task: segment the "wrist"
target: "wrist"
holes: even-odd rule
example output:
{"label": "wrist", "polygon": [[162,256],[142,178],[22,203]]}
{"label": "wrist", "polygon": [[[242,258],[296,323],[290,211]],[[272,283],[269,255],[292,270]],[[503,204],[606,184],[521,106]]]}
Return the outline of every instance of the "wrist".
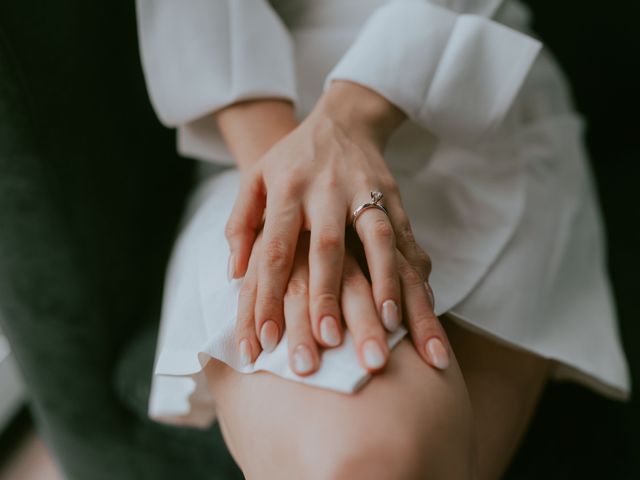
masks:
{"label": "wrist", "polygon": [[402,123],[407,117],[402,111],[380,94],[364,86],[350,81],[334,80],[328,90],[323,94],[313,112],[330,118],[335,122],[354,134],[364,136],[382,149],[391,135]]}
{"label": "wrist", "polygon": [[295,114],[293,105],[290,101],[282,99],[259,99],[239,102],[235,103],[216,112],[216,120],[226,144],[236,161],[240,169],[248,168],[256,162],[277,142],[297,127],[298,123]]}

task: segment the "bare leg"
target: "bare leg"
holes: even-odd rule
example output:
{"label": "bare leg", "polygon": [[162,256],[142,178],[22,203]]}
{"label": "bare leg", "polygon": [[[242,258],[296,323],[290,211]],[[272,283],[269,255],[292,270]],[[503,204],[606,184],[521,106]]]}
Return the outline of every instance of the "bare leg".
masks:
{"label": "bare leg", "polygon": [[547,378],[548,362],[538,357],[508,348],[451,323],[445,316],[443,320],[460,363],[464,381],[455,363],[444,375],[425,365],[407,340],[394,349],[388,368],[356,395],[348,396],[295,383],[267,373],[243,375],[219,362],[210,362],[205,371],[217,398],[219,419],[230,450],[248,478],[312,478],[325,479],[350,478],[477,478],[481,480],[498,478],[507,466],[532,415]]}
{"label": "bare leg", "polygon": [[484,480],[500,478],[514,454],[534,412],[541,393],[547,380],[550,362],[540,357],[500,345],[487,337],[475,334],[455,324],[446,315],[442,318],[465,379],[472,406],[474,423],[477,479]]}
{"label": "bare leg", "polygon": [[218,362],[210,362],[205,370],[217,400],[219,417],[225,438],[235,459],[249,479],[406,479],[425,478],[472,479],[472,423],[470,405],[461,372],[455,362],[443,374],[424,363],[407,339],[394,349],[388,367],[355,395],[346,395],[311,387],[266,373],[243,375]]}

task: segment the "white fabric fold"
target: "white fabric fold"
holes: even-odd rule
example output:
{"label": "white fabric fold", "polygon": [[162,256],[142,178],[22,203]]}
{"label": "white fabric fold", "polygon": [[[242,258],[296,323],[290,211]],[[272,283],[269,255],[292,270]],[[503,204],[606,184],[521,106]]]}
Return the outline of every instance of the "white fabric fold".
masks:
{"label": "white fabric fold", "polygon": [[537,40],[482,16],[458,13],[421,0],[391,2],[377,10],[368,20],[354,43],[325,79],[324,90],[328,89],[333,80],[348,80],[365,86],[379,93],[406,113],[408,117],[441,138],[458,143],[474,143],[494,132],[506,115],[528,72],[541,46]]}
{"label": "white fabric fold", "polygon": [[[219,163],[234,164],[219,135],[211,113],[237,101],[256,98],[284,98],[296,102],[296,86],[291,37],[283,22],[266,0],[137,0],[139,38],[141,55],[148,91],[156,113],[164,125],[179,128],[179,150],[182,154],[199,157],[208,150],[219,159]],[[213,149],[207,148],[211,137],[214,142]],[[214,129],[205,135],[203,131],[204,127]]]}
{"label": "white fabric fold", "polygon": [[295,78],[292,62],[292,45],[289,33],[280,19],[265,0],[185,0],[178,2],[171,0],[137,0],[142,59],[149,93],[158,116],[166,126],[177,126],[196,119],[236,101],[249,98],[275,96],[296,99]]}

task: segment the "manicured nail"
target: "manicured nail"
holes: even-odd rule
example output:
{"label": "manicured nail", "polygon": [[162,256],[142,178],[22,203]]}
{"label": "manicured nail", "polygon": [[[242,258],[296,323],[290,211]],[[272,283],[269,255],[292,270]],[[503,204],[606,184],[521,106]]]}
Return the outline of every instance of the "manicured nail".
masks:
{"label": "manicured nail", "polygon": [[321,319],[320,324],[320,336],[324,343],[330,346],[336,346],[340,344],[341,339],[340,334],[336,320],[330,316],[326,316]]}
{"label": "manicured nail", "polygon": [[432,365],[437,368],[441,370],[445,370],[450,364],[448,352],[439,338],[433,337],[426,342],[426,352]]}
{"label": "manicured nail", "polygon": [[363,345],[363,355],[365,363],[368,368],[375,369],[381,368],[385,364],[385,359],[384,354],[377,340],[371,339],[365,341]]}
{"label": "manicured nail", "polygon": [[278,334],[279,330],[277,324],[273,321],[269,320],[263,323],[260,333],[260,342],[264,351],[268,353],[274,350],[278,342]]}
{"label": "manicured nail", "polygon": [[251,348],[250,343],[247,339],[243,339],[240,343],[239,352],[240,350],[240,357],[242,365],[245,366],[249,365],[251,362]]}
{"label": "manicured nail", "polygon": [[227,278],[228,282],[232,282],[230,281],[234,278],[235,272],[235,255],[231,254],[228,259],[227,272]]}
{"label": "manicured nail", "polygon": [[398,308],[396,302],[392,300],[386,300],[382,305],[382,320],[385,327],[388,331],[392,332],[396,330],[400,325],[400,320],[398,312]]}
{"label": "manicured nail", "polygon": [[293,355],[293,364],[295,372],[299,374],[304,374],[310,372],[313,368],[313,358],[312,354],[310,350],[307,346],[303,345],[298,345],[295,349]]}

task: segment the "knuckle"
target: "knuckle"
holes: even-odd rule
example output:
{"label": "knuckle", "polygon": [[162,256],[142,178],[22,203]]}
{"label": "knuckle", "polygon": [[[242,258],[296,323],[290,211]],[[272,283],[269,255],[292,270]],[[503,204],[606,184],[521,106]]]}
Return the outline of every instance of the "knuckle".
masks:
{"label": "knuckle", "polygon": [[328,192],[334,191],[340,187],[342,182],[334,169],[333,169],[328,172],[322,177],[321,184],[323,188],[323,191]]}
{"label": "knuckle", "polygon": [[278,182],[276,191],[277,190],[280,196],[286,199],[295,198],[299,197],[301,190],[303,184],[300,179],[305,177],[304,176],[303,172],[297,172],[294,170],[288,175],[283,176]]}
{"label": "knuckle", "polygon": [[429,278],[432,268],[431,259],[420,247],[416,246],[412,250],[410,260],[412,266],[422,278],[423,280],[427,280]]}
{"label": "knuckle", "polygon": [[398,228],[396,233],[399,243],[407,245],[413,245],[416,243],[414,234],[410,225],[408,221],[403,219],[399,227]]}
{"label": "knuckle", "polygon": [[420,247],[416,245],[416,257],[418,261],[422,264],[426,266],[431,266],[431,259],[429,255]]}
{"label": "knuckle", "polygon": [[278,317],[280,312],[282,311],[282,300],[271,294],[263,294],[258,302],[258,309],[260,317]]}
{"label": "knuckle", "polygon": [[248,316],[244,316],[242,317],[238,317],[235,328],[235,336],[238,341],[242,339],[247,337],[251,338],[255,338],[255,330],[253,322],[253,319]]}
{"label": "knuckle", "polygon": [[440,333],[439,323],[436,317],[426,312],[423,312],[412,316],[409,320],[409,322],[415,332],[421,337],[425,337]]}
{"label": "knuckle", "polygon": [[417,247],[416,252],[417,263],[429,274],[432,269],[432,264],[430,256],[423,250],[419,247]]}
{"label": "knuckle", "polygon": [[275,238],[268,241],[263,247],[263,264],[270,269],[279,271],[284,269],[286,267],[288,260],[288,249],[286,243],[280,239]]}
{"label": "knuckle", "polygon": [[238,312],[236,319],[235,329],[237,333],[242,335],[255,333],[253,328],[254,322],[254,317],[253,313],[254,309],[254,304],[252,303],[246,307],[239,307]]}
{"label": "knuckle", "polygon": [[285,296],[288,297],[296,297],[307,296],[309,291],[308,283],[305,279],[298,277],[292,277],[289,282]]}
{"label": "knuckle", "polygon": [[422,287],[423,283],[423,280],[419,274],[411,265],[406,264],[401,267],[400,273],[402,277],[404,282],[408,288]]}
{"label": "knuckle", "polygon": [[240,301],[243,302],[254,301],[256,294],[256,284],[252,283],[243,282],[239,290],[238,295]]}
{"label": "knuckle", "polygon": [[324,292],[314,296],[314,304],[318,307],[322,306],[326,307],[328,305],[334,305],[338,303],[338,297],[336,293],[330,292]]}
{"label": "knuckle", "polygon": [[359,171],[353,174],[352,178],[353,184],[357,186],[358,190],[365,191],[370,188],[371,183],[371,179],[367,173],[363,170],[359,170]]}
{"label": "knuckle", "polygon": [[399,187],[396,181],[391,177],[383,180],[382,185],[385,190],[383,193],[388,196],[397,196],[400,194]]}
{"label": "knuckle", "polygon": [[382,278],[373,278],[374,293],[377,298],[387,299],[391,298],[397,301],[397,297],[399,297],[399,287],[398,283],[397,270],[394,270],[393,274],[387,275]]}
{"label": "knuckle", "polygon": [[263,192],[261,187],[262,185],[261,176],[259,172],[252,168],[249,168],[243,176],[240,182],[240,198],[255,198],[261,196]]}
{"label": "knuckle", "polygon": [[224,232],[227,239],[232,239],[242,235],[244,230],[244,229],[241,223],[236,221],[232,216],[227,222],[225,226]]}
{"label": "knuckle", "polygon": [[315,247],[318,251],[323,252],[329,252],[339,250],[343,246],[344,240],[343,236],[339,234],[336,230],[331,230],[327,229],[318,235],[318,237],[315,242]]}
{"label": "knuckle", "polygon": [[371,228],[374,235],[381,240],[390,241],[394,239],[394,233],[392,228],[386,218],[379,218],[374,221]]}

